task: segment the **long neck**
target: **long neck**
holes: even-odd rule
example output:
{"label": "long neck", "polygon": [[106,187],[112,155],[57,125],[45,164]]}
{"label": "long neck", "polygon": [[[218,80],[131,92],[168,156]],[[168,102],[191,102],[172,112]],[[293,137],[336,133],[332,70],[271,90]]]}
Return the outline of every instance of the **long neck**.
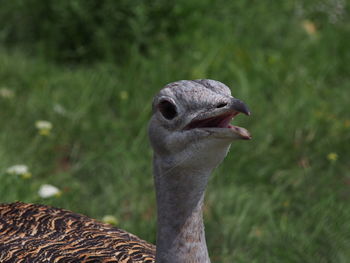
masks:
{"label": "long neck", "polygon": [[202,212],[205,190],[211,171],[195,170],[190,170],[179,167],[170,167],[162,160],[155,155],[154,162],[154,170],[156,191],[158,220],[157,221],[157,236],[156,259],[156,263],[210,263],[205,237]]}

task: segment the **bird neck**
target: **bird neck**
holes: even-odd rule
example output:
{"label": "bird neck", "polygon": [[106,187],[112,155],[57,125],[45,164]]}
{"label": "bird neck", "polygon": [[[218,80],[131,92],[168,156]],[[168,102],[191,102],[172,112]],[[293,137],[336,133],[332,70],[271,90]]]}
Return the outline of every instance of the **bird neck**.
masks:
{"label": "bird neck", "polygon": [[170,165],[159,157],[155,156],[154,161],[154,170],[157,204],[157,235],[156,258],[156,263],[182,263],[191,262],[210,263],[205,237],[203,218],[203,205],[205,190],[211,171],[188,169],[183,167]]}

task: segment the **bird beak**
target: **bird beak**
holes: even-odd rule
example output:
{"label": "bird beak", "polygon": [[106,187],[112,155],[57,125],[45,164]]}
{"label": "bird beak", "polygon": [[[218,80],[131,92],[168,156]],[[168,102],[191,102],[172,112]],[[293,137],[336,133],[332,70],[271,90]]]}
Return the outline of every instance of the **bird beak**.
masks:
{"label": "bird beak", "polygon": [[230,108],[235,111],[242,113],[243,113],[249,116],[251,113],[248,107],[245,103],[238,99],[234,98],[232,98],[231,102],[231,106]]}

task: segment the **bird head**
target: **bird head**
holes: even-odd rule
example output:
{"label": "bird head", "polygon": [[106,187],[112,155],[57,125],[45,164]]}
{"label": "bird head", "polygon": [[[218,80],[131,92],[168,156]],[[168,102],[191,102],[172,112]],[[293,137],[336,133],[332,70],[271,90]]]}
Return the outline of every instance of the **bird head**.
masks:
{"label": "bird head", "polygon": [[248,107],[241,101],[233,97],[229,88],[221,82],[207,79],[192,80],[183,80],[171,83],[165,86],[155,97],[153,101],[153,114],[149,124],[149,136],[155,155],[170,165],[192,166],[214,168],[221,162],[226,155],[233,140],[248,140],[252,138],[246,129],[230,124],[233,118],[240,113],[251,115]]}

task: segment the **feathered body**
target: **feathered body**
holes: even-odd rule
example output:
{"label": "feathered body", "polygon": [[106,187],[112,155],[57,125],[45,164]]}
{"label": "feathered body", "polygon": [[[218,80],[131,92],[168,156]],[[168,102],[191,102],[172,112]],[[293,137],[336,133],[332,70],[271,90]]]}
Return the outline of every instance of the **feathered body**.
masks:
{"label": "feathered body", "polygon": [[107,262],[112,263],[120,262],[131,263],[137,262],[141,263],[151,263],[155,262],[155,246],[125,231],[97,221],[88,217],[65,210],[42,205],[28,204],[18,202],[10,204],[0,204],[0,262],[27,263],[43,262],[72,263],[82,262],[83,263],[103,263]]}

